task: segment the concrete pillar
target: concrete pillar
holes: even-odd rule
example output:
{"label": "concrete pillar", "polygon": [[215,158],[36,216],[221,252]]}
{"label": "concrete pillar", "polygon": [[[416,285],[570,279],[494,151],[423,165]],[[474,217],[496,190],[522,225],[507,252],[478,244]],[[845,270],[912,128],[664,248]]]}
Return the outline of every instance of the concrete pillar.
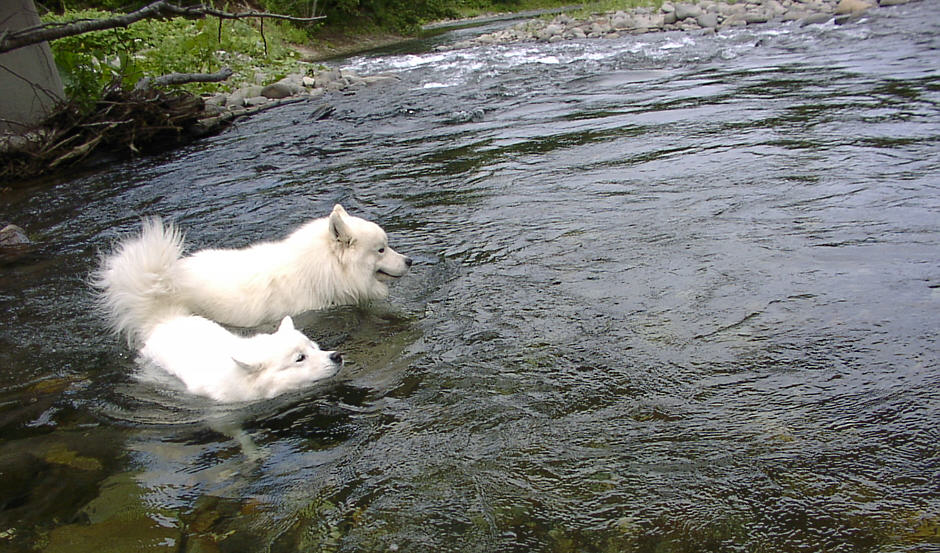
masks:
{"label": "concrete pillar", "polygon": [[[64,99],[63,85],[48,43],[43,43],[21,48],[0,55],[0,134],[7,133],[18,134],[42,121],[56,104]],[[41,24],[32,0],[0,0],[0,33],[19,30]]]}

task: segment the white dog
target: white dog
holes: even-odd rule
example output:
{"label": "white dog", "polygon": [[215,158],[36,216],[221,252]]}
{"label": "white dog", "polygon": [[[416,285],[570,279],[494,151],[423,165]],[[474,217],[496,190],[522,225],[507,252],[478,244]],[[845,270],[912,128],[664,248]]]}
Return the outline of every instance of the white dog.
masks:
{"label": "white dog", "polygon": [[[173,263],[172,287],[182,303],[193,312],[225,324],[247,327],[312,310],[337,305],[361,304],[388,297],[388,282],[403,276],[412,264],[412,260],[389,247],[387,234],[376,224],[347,214],[341,205],[336,205],[329,216],[308,222],[280,241],[258,243],[242,249],[204,249]],[[153,247],[166,248],[158,242]]]}
{"label": "white dog", "polygon": [[130,344],[139,346],[141,356],[179,378],[190,392],[224,402],[269,398],[332,376],[341,368],[343,358],[339,353],[323,351],[294,327],[290,317],[285,315],[276,333],[244,337],[235,335],[213,321],[194,315],[180,301],[172,277],[176,274],[182,251],[182,236],[174,227],[165,227],[159,219],[146,220],[139,236],[119,243],[114,253],[104,259],[102,265],[93,278],[93,283],[101,292],[100,300],[115,331],[125,334]]}

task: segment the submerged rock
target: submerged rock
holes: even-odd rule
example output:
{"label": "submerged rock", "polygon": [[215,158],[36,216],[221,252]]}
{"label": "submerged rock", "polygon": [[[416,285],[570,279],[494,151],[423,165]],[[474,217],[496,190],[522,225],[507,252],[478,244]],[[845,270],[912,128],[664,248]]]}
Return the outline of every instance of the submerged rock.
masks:
{"label": "submerged rock", "polygon": [[5,224],[0,231],[0,248],[6,249],[11,248],[22,248],[30,246],[31,242],[26,233],[22,228],[14,224]]}

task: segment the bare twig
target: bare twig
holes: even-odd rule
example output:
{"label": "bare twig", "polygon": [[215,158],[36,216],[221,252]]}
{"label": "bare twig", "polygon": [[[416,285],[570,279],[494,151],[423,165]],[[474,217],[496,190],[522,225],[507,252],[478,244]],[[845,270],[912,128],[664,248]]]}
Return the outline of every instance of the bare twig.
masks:
{"label": "bare twig", "polygon": [[230,77],[233,73],[232,69],[227,67],[215,73],[173,73],[153,78],[146,77],[139,80],[134,87],[135,90],[142,90],[157,86],[162,86],[182,84],[194,82],[220,82]]}
{"label": "bare twig", "polygon": [[324,19],[324,16],[301,18],[286,15],[252,11],[237,13],[230,13],[205,5],[182,7],[170,3],[164,0],[159,0],[135,11],[122,15],[104,19],[78,20],[68,23],[49,23],[12,32],[0,33],[0,54],[26,46],[90,32],[128,26],[142,20],[169,17],[182,17],[192,19],[202,19],[209,16],[233,20],[250,18],[277,19],[298,22],[308,22]]}

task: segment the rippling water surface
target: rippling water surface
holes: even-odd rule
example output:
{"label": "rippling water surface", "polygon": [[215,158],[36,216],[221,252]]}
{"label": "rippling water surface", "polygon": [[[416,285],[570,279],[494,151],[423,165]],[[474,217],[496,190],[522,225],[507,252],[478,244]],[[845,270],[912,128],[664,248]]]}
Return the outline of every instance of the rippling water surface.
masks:
{"label": "rippling water surface", "polygon": [[[0,215],[29,229],[41,248],[0,271],[5,319],[0,356],[0,545],[16,551],[101,551],[105,543],[124,551],[846,551],[936,551],[940,544],[938,317],[940,305],[940,3],[928,0],[877,12],[846,26],[769,25],[707,36],[668,33],[601,40],[434,51],[450,34],[429,41],[425,50],[358,57],[341,63],[362,73],[396,72],[399,82],[268,111],[189,148],[5,196]],[[298,321],[320,343],[347,351],[348,365],[334,382],[266,402],[220,408],[180,393],[174,382],[134,379],[134,357],[95,317],[85,279],[100,249],[136,227],[142,215],[159,214],[184,226],[191,246],[237,246],[280,235],[337,204],[385,226],[395,247],[417,260],[411,274],[395,285],[388,305],[310,313]],[[328,120],[310,118],[323,100],[337,108]]]}

